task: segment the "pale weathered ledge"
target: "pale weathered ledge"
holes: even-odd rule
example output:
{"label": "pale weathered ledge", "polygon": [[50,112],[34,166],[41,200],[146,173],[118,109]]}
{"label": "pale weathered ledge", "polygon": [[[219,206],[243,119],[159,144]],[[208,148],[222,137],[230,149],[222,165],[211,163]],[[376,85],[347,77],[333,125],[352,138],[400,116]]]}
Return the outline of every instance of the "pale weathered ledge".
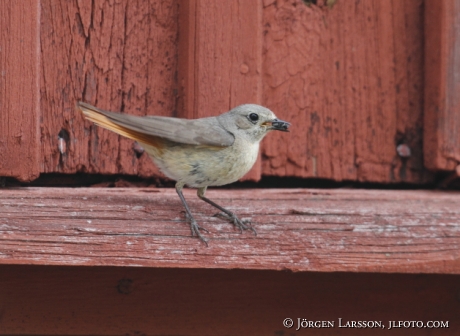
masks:
{"label": "pale weathered ledge", "polygon": [[199,223],[208,230],[209,248],[190,234],[179,199],[174,189],[88,188],[17,188],[0,190],[0,264],[77,265],[96,265],[197,268],[256,269],[307,271],[326,271],[428,273],[460,273],[460,193],[422,191],[273,189],[229,190],[209,190],[206,195],[245,218],[251,218],[258,235],[247,232],[241,234],[222,218],[213,217],[214,209],[196,197],[194,190],[185,190],[185,195]]}

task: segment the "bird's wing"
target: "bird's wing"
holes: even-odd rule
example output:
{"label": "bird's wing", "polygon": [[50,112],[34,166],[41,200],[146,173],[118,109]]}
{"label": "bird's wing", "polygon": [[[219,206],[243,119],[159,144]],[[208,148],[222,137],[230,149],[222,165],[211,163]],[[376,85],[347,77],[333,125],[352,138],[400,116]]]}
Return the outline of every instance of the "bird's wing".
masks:
{"label": "bird's wing", "polygon": [[185,119],[155,116],[142,117],[119,113],[105,111],[83,102],[78,102],[77,106],[83,113],[86,119],[92,121],[98,125],[121,135],[140,142],[149,143],[154,136],[178,143],[193,145],[202,145],[223,147],[227,147],[232,145],[234,141],[234,136],[223,128],[218,122],[216,117],[197,119]]}

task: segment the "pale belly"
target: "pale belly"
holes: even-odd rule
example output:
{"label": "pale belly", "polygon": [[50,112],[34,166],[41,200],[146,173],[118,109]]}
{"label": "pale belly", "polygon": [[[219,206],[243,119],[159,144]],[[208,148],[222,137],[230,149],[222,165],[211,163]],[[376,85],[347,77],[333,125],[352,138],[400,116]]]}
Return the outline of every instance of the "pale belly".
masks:
{"label": "pale belly", "polygon": [[186,145],[174,145],[168,146],[166,150],[160,151],[152,147],[144,146],[147,152],[152,158],[155,163],[165,175],[172,179],[183,183],[188,186],[197,188],[209,186],[218,186],[228,184],[236,181],[245,175],[252,167],[257,159],[259,147],[259,143],[251,144],[242,144],[234,143],[234,146],[222,148]]}

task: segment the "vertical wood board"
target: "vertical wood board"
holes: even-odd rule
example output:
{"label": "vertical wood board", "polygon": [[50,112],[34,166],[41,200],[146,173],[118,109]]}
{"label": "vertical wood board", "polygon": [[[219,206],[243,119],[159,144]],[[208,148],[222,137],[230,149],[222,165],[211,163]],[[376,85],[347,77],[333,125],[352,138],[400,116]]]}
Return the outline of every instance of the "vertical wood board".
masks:
{"label": "vertical wood board", "polygon": [[11,176],[23,181],[29,181],[38,177],[40,170],[40,147],[39,126],[40,114],[39,103],[40,47],[39,38],[40,2],[33,0],[25,1],[0,1],[0,176]]}
{"label": "vertical wood board", "polygon": [[[307,6],[300,0],[265,1],[264,14],[263,102],[279,115],[293,123],[292,132],[288,134],[280,134],[268,140],[264,148],[263,175],[272,175],[327,178],[337,180],[354,180],[380,182],[422,182],[425,178],[422,159],[423,38],[423,0],[393,1],[384,0],[368,1],[339,1],[331,8],[324,6]],[[400,158],[395,148],[400,144],[407,144],[413,152],[409,158]]]}
{"label": "vertical wood board", "polygon": [[[41,41],[42,46],[41,107],[43,118],[41,134],[43,146],[41,154],[44,159],[42,172],[54,172],[71,173],[80,172],[110,174],[135,174],[146,176],[159,173],[147,155],[137,157],[133,147],[133,142],[83,120],[82,114],[74,110],[75,102],[81,100],[97,105],[104,109],[124,112],[136,115],[154,114],[159,115],[170,115],[175,110],[177,58],[177,1],[160,2],[154,1],[86,1],[42,0]],[[60,153],[58,145],[59,137],[63,138],[66,144],[66,152]]]}
{"label": "vertical wood board", "polygon": [[[182,110],[180,114],[189,118],[195,118],[215,116],[227,111],[236,106],[249,103],[262,104],[262,5],[260,0],[254,1],[232,1],[194,0],[181,2],[179,18],[183,20],[180,26],[179,64],[181,92],[183,96],[180,104]],[[246,175],[246,179],[261,179],[261,162],[259,158],[252,170]]]}
{"label": "vertical wood board", "polygon": [[434,170],[454,170],[460,162],[460,0],[426,0],[425,29],[426,42],[425,47],[425,74],[426,78],[425,85],[424,141],[424,161],[427,168]]}

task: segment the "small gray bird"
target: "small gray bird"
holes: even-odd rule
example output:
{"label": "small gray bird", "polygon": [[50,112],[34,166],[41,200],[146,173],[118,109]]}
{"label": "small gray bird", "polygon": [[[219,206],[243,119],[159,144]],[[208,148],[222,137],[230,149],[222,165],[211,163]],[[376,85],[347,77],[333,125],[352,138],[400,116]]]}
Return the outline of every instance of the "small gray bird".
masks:
{"label": "small gray bird", "polygon": [[287,132],[290,124],[284,121],[277,119],[274,113],[268,109],[259,105],[249,104],[242,105],[218,116],[198,119],[184,119],[168,117],[152,116],[141,117],[101,110],[86,103],[78,102],[77,106],[83,113],[85,118],[102,127],[139,142],[164,174],[177,182],[175,188],[186,210],[186,216],[190,223],[192,234],[198,236],[207,246],[207,241],[199,230],[208,231],[197,224],[183,195],[182,190],[185,185],[194,188],[198,188],[197,193],[198,197],[223,212],[228,218],[240,231],[249,229],[256,233],[254,229],[241,220],[233,213],[205,197],[205,193],[208,186],[220,186],[234,182],[241,178],[252,168],[258,156],[259,143],[270,130],[277,130]]}

